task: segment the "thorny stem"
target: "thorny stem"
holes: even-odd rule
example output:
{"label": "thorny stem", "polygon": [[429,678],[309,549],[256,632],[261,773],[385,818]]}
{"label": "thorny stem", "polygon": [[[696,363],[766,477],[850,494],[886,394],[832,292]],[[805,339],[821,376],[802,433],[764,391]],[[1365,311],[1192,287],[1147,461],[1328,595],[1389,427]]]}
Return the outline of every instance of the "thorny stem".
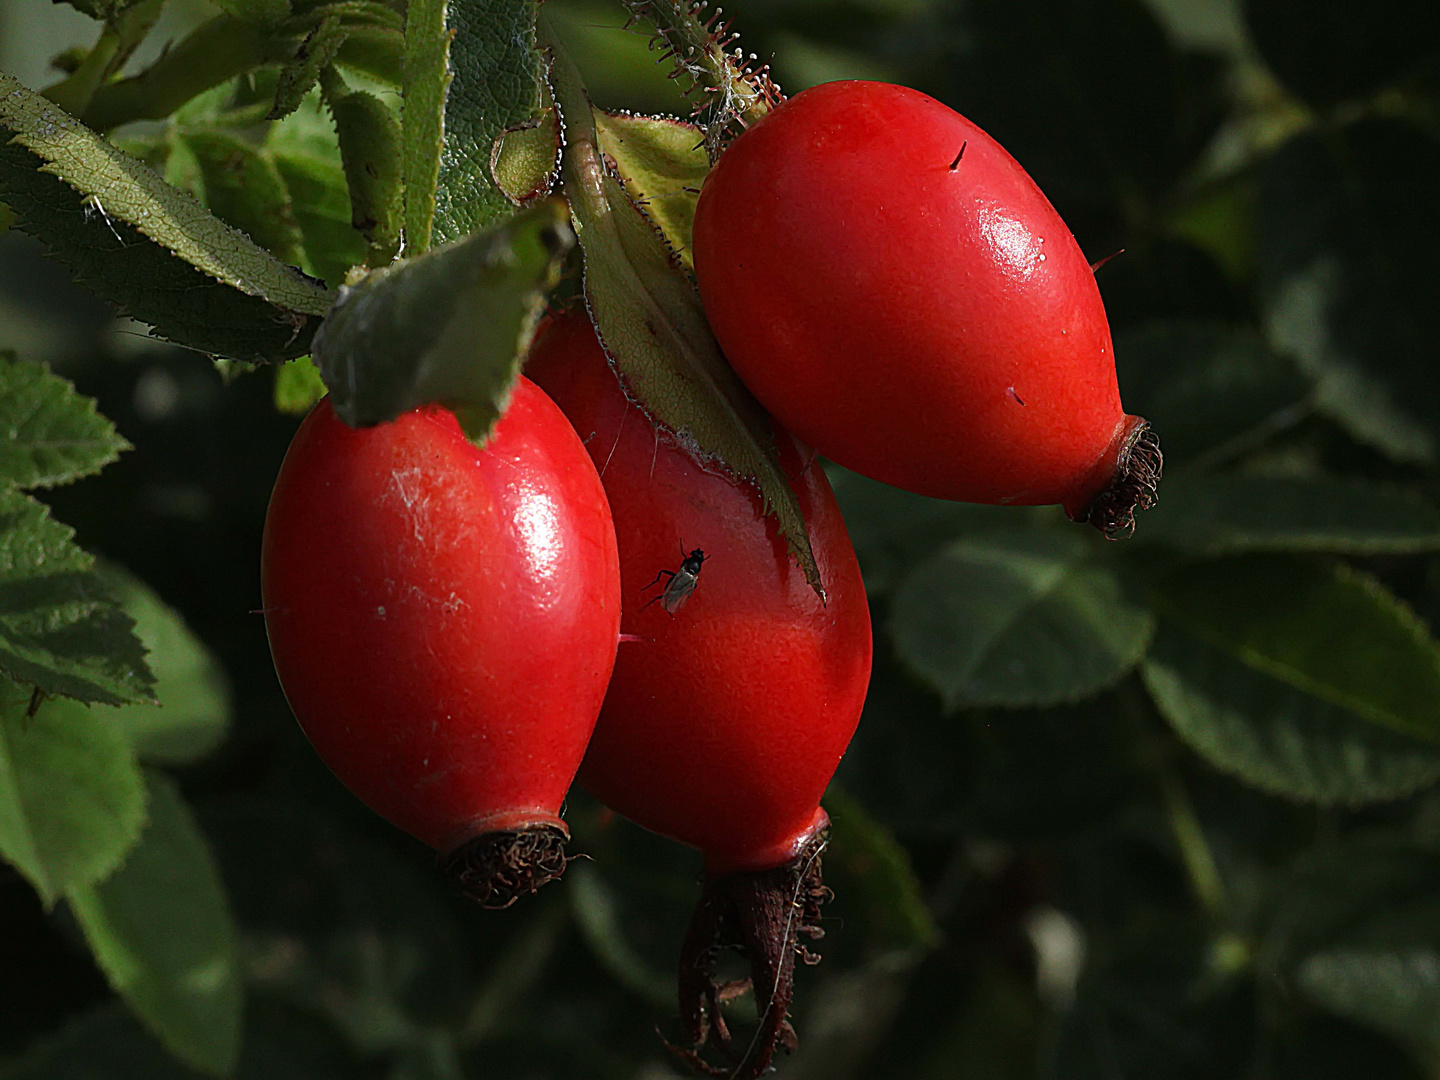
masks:
{"label": "thorny stem", "polygon": [[674,67],[671,77],[684,79],[686,93],[700,95],[694,111],[706,132],[706,147],[713,164],[730,136],[756,122],[785,98],[770,76],[768,63],[756,67],[760,58],[734,46],[738,38],[718,6],[705,16],[709,0],[623,0],[633,19],[642,19],[652,24],[658,35],[651,44],[663,46],[662,59],[673,59]]}

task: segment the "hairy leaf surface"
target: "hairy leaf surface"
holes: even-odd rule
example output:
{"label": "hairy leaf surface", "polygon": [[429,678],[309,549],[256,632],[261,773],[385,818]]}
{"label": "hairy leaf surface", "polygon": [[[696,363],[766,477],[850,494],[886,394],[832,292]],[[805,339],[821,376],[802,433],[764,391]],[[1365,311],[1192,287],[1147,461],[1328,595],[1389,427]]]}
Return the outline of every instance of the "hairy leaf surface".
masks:
{"label": "hairy leaf surface", "polygon": [[7,75],[0,73],[0,124],[16,137],[0,149],[0,194],[19,217],[20,226],[38,237],[88,286],[168,338],[197,349],[244,360],[269,361],[302,354],[331,297],[322,285],[272,256],[240,232],[222,223],[190,197],[174,189],[155,173]]}

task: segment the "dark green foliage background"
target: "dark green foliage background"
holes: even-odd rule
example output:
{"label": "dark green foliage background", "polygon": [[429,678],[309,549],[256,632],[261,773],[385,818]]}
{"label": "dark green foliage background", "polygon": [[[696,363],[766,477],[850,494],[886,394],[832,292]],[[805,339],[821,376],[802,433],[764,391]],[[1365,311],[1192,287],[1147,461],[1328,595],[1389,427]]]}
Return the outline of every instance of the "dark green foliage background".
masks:
{"label": "dark green foliage background", "polygon": [[[789,92],[836,77],[890,78],[936,94],[999,138],[1049,194],[1092,260],[1125,251],[1099,270],[1128,409],[1154,420],[1171,455],[1161,503],[1124,545],[1105,545],[1046,511],[977,509],[923,501],[837,471],[833,477],[871,589],[878,651],[867,712],[827,804],[836,820],[823,964],[800,972],[795,1017],[802,1049],[779,1068],[789,1079],[1320,1080],[1440,1077],[1440,510],[1440,357],[1433,326],[1440,276],[1440,14],[1425,0],[735,0],[726,11]],[[0,344],[70,377],[135,447],[98,476],[41,494],[87,549],[129,569],[175,606],[223,664],[235,700],[231,735],[212,755],[172,771],[214,850],[236,920],[247,996],[239,1076],[254,1080],[662,1078],[674,1073],[654,1028],[674,1034],[671,969],[697,888],[698,857],[605,815],[578,791],[568,810],[585,861],[562,883],[502,913],[474,910],[433,873],[429,852],[374,817],[331,778],[300,735],[274,679],[259,615],[257,562],[266,497],[296,420],[277,414],[268,371],[223,378],[205,358],[129,335],[26,236],[0,232]],[[19,873],[0,863],[0,1077],[55,1080],[192,1077],[115,1000],[64,902],[49,913]],[[683,107],[618,7],[591,0],[551,0],[550,9],[601,106],[674,111]],[[0,32],[22,41],[41,0],[0,0]],[[328,278],[355,256],[355,237],[336,234],[335,251],[308,251]]]}

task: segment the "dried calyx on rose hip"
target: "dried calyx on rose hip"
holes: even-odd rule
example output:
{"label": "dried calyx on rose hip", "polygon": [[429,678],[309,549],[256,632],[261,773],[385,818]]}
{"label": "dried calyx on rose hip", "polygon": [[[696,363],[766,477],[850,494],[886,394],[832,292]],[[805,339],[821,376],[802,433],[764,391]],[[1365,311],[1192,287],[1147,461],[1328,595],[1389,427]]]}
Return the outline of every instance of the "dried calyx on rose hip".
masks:
{"label": "dried calyx on rose hip", "polygon": [[815,86],[780,105],[734,140],[704,181],[695,216],[693,251],[697,279],[709,321],[730,363],[774,417],[823,454],[865,475],[921,494],[973,502],[1030,505],[1061,503],[1073,519],[1091,522],[1112,538],[1133,531],[1135,510],[1153,505],[1162,463],[1158,440],[1144,420],[1124,414],[1119,395],[1109,328],[1092,269],[1064,222],[1024,170],[999,144],[961,115],[918,91],[887,84],[849,80]]}
{"label": "dried calyx on rose hip", "polygon": [[[828,600],[822,601],[792,557],[757,489],[697,460],[683,444],[628,399],[584,312],[572,312],[542,326],[526,368],[584,435],[610,500],[620,554],[624,642],[578,781],[611,808],[650,830],[697,847],[705,856],[705,888],[684,942],[679,973],[680,1013],[692,1050],[680,1051],[690,1063],[719,1075],[753,1079],[767,1070],[775,1048],[795,1045],[787,1016],[796,957],[811,959],[803,944],[821,933],[816,919],[826,893],[819,873],[828,820],[818,803],[857,726],[868,685],[872,647],[869,609],[855,554],[825,475],[813,456],[782,431],[775,434],[781,463],[802,509]],[[723,949],[736,949],[747,958],[760,1026],[754,1040],[733,1038],[720,1007],[730,989],[716,980],[715,959]],[[687,546],[696,556],[683,603],[653,603],[655,579],[679,566]],[[727,1065],[708,1065],[698,1052],[707,1047]]]}
{"label": "dried calyx on rose hip", "polygon": [[267,513],[262,556],[262,592],[271,650],[282,687],[306,735],[337,777],[376,812],[437,850],[440,862],[468,894],[487,906],[505,906],[563,872],[568,831],[558,814],[595,722],[616,655],[620,609],[618,559],[608,505],[594,467],[570,424],[543,392],[521,377],[506,412],[482,447],[471,442],[450,410],[430,405],[374,427],[354,430],[338,420],[326,398],[302,422],[283,463]]}

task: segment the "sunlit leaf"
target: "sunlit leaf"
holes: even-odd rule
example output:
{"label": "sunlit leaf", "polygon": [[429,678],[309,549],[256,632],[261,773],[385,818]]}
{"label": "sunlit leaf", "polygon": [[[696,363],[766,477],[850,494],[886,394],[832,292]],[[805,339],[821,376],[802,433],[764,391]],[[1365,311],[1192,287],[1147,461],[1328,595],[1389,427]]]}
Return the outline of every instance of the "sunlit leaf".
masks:
{"label": "sunlit leaf", "polygon": [[372,266],[392,256],[398,244],[403,221],[403,197],[400,164],[401,126],[393,110],[373,94],[363,91],[341,92],[329,92],[329,106],[335,121],[344,171],[348,185],[353,227],[368,238],[375,253]]}
{"label": "sunlit leaf", "polygon": [[320,106],[318,93],[306,99],[297,111],[271,127],[264,145],[286,185],[296,220],[303,236],[306,269],[334,286],[342,283],[348,270],[365,259],[366,240],[353,228],[350,196],[333,122]]}
{"label": "sunlit leaf", "polygon": [[492,179],[505,197],[517,206],[523,206],[548,194],[558,176],[562,139],[558,117],[553,107],[547,107],[538,118],[501,133],[492,148],[490,170]]}
{"label": "sunlit leaf", "polygon": [[728,365],[708,325],[696,291],[664,241],[629,198],[619,180],[603,165],[589,100],[568,57],[556,51],[552,67],[552,88],[567,130],[562,172],[577,236],[585,256],[585,294],[602,344],[616,363],[628,389],[652,417],[671,429],[701,458],[715,460],[739,478],[756,483],[812,588],[824,593],[799,504],[779,464],[768,416]]}
{"label": "sunlit leaf", "polygon": [[513,207],[491,177],[492,145],[506,131],[524,124],[541,111],[541,72],[539,54],[534,50],[535,0],[418,0],[407,9],[404,136],[407,249],[413,254],[462,238],[508,215]]}
{"label": "sunlit leaf", "polygon": [[217,6],[240,21],[269,27],[277,25],[289,17],[291,9],[290,0],[216,0]]}
{"label": "sunlit leaf", "polygon": [[203,209],[194,199],[172,188],[144,164],[130,157],[7,75],[0,73],[0,123],[17,137],[0,148],[0,194],[19,217],[20,226],[38,237],[88,286],[164,336],[201,350],[248,360],[272,360],[305,353],[319,316],[327,310],[331,297],[321,285],[277,259]]}
{"label": "sunlit leaf", "polygon": [[268,119],[277,120],[289,115],[299,108],[304,99],[319,82],[321,71],[334,60],[336,54],[347,38],[349,31],[342,23],[338,14],[328,14],[322,18],[300,44],[291,60],[282,67],[277,84],[274,105],[268,114]]}
{"label": "sunlit leaf", "polygon": [[300,264],[303,240],[286,184],[270,155],[239,135],[219,127],[201,128],[182,127],[176,137],[184,142],[198,166],[205,204],[218,218],[244,233],[275,256],[292,265]]}
{"label": "sunlit leaf", "polygon": [[275,368],[274,402],[277,410],[285,414],[298,415],[306,412],[325,395],[326,389],[318,369],[310,358],[303,357]]}
{"label": "sunlit leaf", "polygon": [[692,236],[695,208],[702,182],[710,167],[702,131],[694,124],[671,118],[609,112],[597,109],[594,114],[600,149],[613,163],[627,190],[685,265],[693,270]]}

